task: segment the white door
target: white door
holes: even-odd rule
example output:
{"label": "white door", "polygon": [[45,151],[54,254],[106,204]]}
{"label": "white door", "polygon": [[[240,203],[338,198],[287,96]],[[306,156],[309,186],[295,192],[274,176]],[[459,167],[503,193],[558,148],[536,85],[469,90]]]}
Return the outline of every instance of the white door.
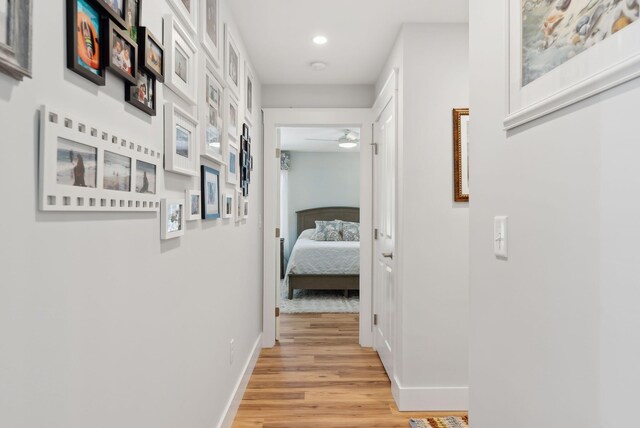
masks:
{"label": "white door", "polygon": [[394,259],[396,222],[396,151],[397,147],[396,128],[396,98],[394,92],[387,101],[374,124],[374,138],[375,146],[373,171],[374,237],[373,268],[374,346],[380,357],[389,376],[393,376],[393,366],[396,296]]}

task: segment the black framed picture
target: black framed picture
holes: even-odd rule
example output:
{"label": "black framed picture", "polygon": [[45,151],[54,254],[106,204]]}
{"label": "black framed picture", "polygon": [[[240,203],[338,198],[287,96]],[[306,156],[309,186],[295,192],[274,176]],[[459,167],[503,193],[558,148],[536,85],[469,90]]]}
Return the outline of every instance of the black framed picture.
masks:
{"label": "black framed picture", "polygon": [[129,36],[128,32],[119,28],[111,21],[105,20],[105,25],[108,25],[108,43],[105,50],[104,61],[107,68],[125,80],[132,84],[137,84],[137,44]]}
{"label": "black framed picture", "polygon": [[125,89],[125,101],[143,111],[151,116],[155,116],[157,111],[156,106],[156,82],[153,76],[142,70],[138,70],[137,77],[137,84],[133,85],[127,82]]}
{"label": "black framed picture", "polygon": [[145,27],[138,27],[138,44],[140,51],[140,66],[153,75],[157,81],[164,82],[164,47],[156,37]]}
{"label": "black framed picture", "polygon": [[124,17],[125,19],[126,27],[129,32],[131,39],[139,43],[138,38],[138,34],[141,20],[140,15],[141,17],[142,0],[124,0],[124,9],[125,13]]}
{"label": "black framed picture", "polygon": [[101,52],[104,48],[105,33],[108,29],[101,17],[99,9],[90,0],[67,0],[67,67],[78,74],[100,86],[105,85],[105,69],[104,60]]}
{"label": "black framed picture", "polygon": [[125,4],[127,0],[94,0],[99,4],[103,10],[108,16],[110,20],[116,23],[120,27],[124,29],[128,28],[126,22],[125,18],[126,14],[126,6]]}

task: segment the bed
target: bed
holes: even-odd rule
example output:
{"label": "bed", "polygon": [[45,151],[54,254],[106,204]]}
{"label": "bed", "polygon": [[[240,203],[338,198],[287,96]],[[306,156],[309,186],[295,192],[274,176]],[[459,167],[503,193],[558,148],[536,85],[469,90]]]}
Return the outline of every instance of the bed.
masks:
{"label": "bed", "polygon": [[288,265],[285,279],[288,283],[288,298],[292,300],[294,289],[319,290],[344,290],[346,295],[353,290],[359,290],[359,264],[360,242],[330,241],[316,241],[309,239],[316,227],[315,221],[332,221],[337,219],[352,222],[360,222],[360,208],[348,207],[325,207],[305,210],[297,212],[297,227],[298,239],[292,251]]}

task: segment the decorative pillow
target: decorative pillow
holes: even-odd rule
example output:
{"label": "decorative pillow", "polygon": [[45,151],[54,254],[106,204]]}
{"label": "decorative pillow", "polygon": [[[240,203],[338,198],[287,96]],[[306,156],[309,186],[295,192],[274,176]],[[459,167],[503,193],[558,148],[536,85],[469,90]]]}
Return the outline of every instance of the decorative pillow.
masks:
{"label": "decorative pillow", "polygon": [[344,241],[360,241],[360,230],[359,232],[360,225],[359,223],[349,222],[342,222],[342,235]]}
{"label": "decorative pillow", "polygon": [[318,241],[341,241],[342,239],[341,233],[342,229],[342,222],[336,221],[316,221],[316,228],[315,232],[310,239]]}

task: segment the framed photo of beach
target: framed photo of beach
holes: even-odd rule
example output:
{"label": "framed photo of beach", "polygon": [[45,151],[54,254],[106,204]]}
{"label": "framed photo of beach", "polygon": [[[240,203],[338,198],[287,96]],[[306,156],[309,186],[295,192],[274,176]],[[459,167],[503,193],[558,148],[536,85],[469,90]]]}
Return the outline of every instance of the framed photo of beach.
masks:
{"label": "framed photo of beach", "polygon": [[508,85],[507,116],[504,122],[505,129],[514,128],[619,85],[640,75],[640,29],[638,0],[609,1],[605,0],[572,0],[540,1],[508,0]]}
{"label": "framed photo of beach", "polygon": [[197,176],[199,172],[199,146],[198,141],[199,136],[198,121],[178,106],[172,103],[167,103],[165,106],[165,170],[189,176]]}
{"label": "framed photo of beach", "polygon": [[101,17],[101,10],[88,0],[67,0],[67,68],[99,86],[105,86],[105,67],[103,57],[105,35],[108,29]]}

